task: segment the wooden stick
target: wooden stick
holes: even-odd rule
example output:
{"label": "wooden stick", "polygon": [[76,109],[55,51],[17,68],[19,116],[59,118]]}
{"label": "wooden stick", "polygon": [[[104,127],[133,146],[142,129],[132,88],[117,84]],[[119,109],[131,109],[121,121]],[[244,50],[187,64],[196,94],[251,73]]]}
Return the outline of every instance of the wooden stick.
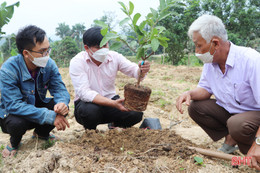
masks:
{"label": "wooden stick", "polygon": [[239,156],[229,154],[223,153],[218,152],[206,149],[199,148],[195,147],[187,147],[190,149],[196,150],[197,152],[204,155],[218,158],[231,161],[232,159],[232,157],[237,157]]}

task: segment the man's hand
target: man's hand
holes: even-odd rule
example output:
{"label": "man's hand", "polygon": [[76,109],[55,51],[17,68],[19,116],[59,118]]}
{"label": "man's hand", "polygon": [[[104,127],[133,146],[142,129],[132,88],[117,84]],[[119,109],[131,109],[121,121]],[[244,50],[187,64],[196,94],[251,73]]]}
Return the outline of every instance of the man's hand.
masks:
{"label": "man's hand", "polygon": [[114,107],[124,112],[125,112],[130,110],[126,108],[123,106],[124,99],[116,99],[118,100],[114,100]]}
{"label": "man's hand", "polygon": [[143,75],[145,75],[150,69],[150,65],[149,61],[144,61],[143,65],[142,62],[143,61],[139,61],[138,65]]}
{"label": "man's hand", "polygon": [[59,132],[59,130],[63,130],[63,132],[66,128],[67,125],[68,129],[70,127],[68,121],[67,120],[63,115],[57,114],[55,120],[54,121],[54,125],[57,129]]}
{"label": "man's hand", "polygon": [[260,170],[260,146],[258,145],[254,142],[253,143],[250,149],[247,154],[247,157],[251,157],[251,161],[249,167],[254,168],[257,170]]}
{"label": "man's hand", "polygon": [[67,114],[68,114],[69,111],[67,105],[66,105],[63,103],[57,103],[54,107],[54,111],[58,114],[65,116]]}
{"label": "man's hand", "polygon": [[190,105],[191,97],[190,92],[188,91],[186,92],[185,92],[176,99],[176,107],[178,111],[182,114],[183,114],[182,103],[185,102],[188,107]]}

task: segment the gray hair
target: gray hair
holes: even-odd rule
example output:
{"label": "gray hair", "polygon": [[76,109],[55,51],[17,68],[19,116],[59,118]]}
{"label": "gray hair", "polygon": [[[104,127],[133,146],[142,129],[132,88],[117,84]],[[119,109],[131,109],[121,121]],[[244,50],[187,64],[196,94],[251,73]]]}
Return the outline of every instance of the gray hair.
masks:
{"label": "gray hair", "polygon": [[189,28],[188,34],[191,39],[194,32],[199,32],[204,39],[205,39],[208,44],[214,36],[218,37],[224,41],[227,41],[228,38],[226,29],[221,19],[213,15],[210,15],[204,14],[194,21]]}

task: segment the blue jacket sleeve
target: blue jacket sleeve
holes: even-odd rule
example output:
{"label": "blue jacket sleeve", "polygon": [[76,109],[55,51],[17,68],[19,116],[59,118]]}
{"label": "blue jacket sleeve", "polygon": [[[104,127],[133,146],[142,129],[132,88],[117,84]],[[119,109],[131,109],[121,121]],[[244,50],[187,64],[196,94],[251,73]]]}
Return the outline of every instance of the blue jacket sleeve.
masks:
{"label": "blue jacket sleeve", "polygon": [[51,70],[52,72],[50,78],[49,89],[50,93],[54,98],[54,100],[55,104],[60,103],[65,103],[68,107],[68,105],[70,101],[70,96],[66,88],[64,83],[63,82],[57,66],[53,60],[51,60]]}
{"label": "blue jacket sleeve", "polygon": [[1,93],[2,101],[5,107],[5,111],[9,114],[13,114],[19,116],[21,116],[33,122],[41,124],[49,124],[53,125],[54,121],[56,117],[56,113],[53,111],[46,108],[38,108],[31,104],[29,104],[25,101],[22,93],[19,87],[20,83],[18,79],[18,75],[6,68],[2,68],[0,71],[0,76],[1,76],[0,80],[1,86]]}

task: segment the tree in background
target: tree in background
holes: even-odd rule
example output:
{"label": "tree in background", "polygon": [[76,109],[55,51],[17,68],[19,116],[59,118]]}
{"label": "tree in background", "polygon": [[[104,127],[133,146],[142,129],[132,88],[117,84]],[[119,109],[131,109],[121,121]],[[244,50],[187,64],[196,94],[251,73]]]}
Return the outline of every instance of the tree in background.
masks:
{"label": "tree in background", "polygon": [[61,23],[59,23],[57,28],[56,29],[56,35],[60,37],[62,39],[63,39],[67,36],[71,36],[71,30],[69,26],[70,25],[65,24],[65,22]]}
{"label": "tree in background", "polygon": [[173,11],[178,14],[173,16],[172,15],[168,17],[161,21],[161,25],[165,27],[166,29],[166,35],[170,40],[168,43],[169,45],[166,51],[168,55],[165,60],[170,63],[174,65],[178,65],[179,61],[183,58],[185,54],[184,49],[188,47],[189,39],[187,35],[188,28],[193,21],[199,16],[200,11],[199,4],[200,0],[187,0],[183,3],[178,2],[180,1],[173,1],[174,5],[168,9],[170,10],[168,11]]}
{"label": "tree in background", "polygon": [[55,60],[59,67],[68,67],[69,65],[70,60],[80,51],[75,41],[70,37],[68,36],[66,37],[60,41],[56,41],[51,44],[52,49],[51,53],[51,57]]}
{"label": "tree in background", "polygon": [[5,38],[5,42],[3,44],[0,49],[3,54],[4,60],[5,60],[11,56],[13,56],[17,54],[18,50],[17,50],[15,38],[17,36],[14,34],[9,35],[4,37]]}
{"label": "tree in background", "polygon": [[[17,2],[16,3],[12,5],[6,6],[8,4],[5,2],[3,2],[0,7],[0,39],[2,38],[2,34],[4,34],[6,33],[2,31],[2,27],[8,23],[9,23],[9,22],[13,15],[14,11],[14,6],[19,7],[19,1]],[[11,45],[12,45],[9,37],[8,43],[9,47],[8,48],[10,54],[14,54],[15,53],[15,49],[11,49]],[[3,58],[5,57],[3,53],[2,54],[2,50],[1,48],[0,57],[0,63],[3,63],[5,59]]]}
{"label": "tree in background", "polygon": [[19,7],[19,3],[20,5],[19,1],[17,2],[16,3],[12,5],[6,6],[8,4],[5,2],[3,2],[0,7],[0,37],[1,39],[1,35],[4,34],[6,33],[2,31],[2,27],[6,24],[9,23],[9,22],[12,17],[14,12],[14,7],[16,7],[14,6]]}
{"label": "tree in background", "polygon": [[77,44],[77,46],[81,49],[79,50],[83,50],[83,47],[84,49],[82,38],[86,28],[83,24],[76,24],[72,26],[71,35],[72,38],[74,38]]}
{"label": "tree in background", "polygon": [[229,40],[238,45],[254,47],[252,40],[259,38],[260,34],[260,1],[244,0],[203,0],[202,3],[202,10],[206,13],[212,14],[217,16],[222,19],[225,25],[228,32]]}
{"label": "tree in background", "polygon": [[[166,50],[169,56],[166,60],[176,66],[184,56],[185,52],[184,53],[185,48],[188,48],[189,41],[190,41],[187,35],[188,28],[194,20],[198,18],[201,14],[212,14],[217,16],[222,19],[228,31],[229,40],[238,45],[256,47],[259,45],[259,34],[260,18],[259,1],[245,0],[188,0],[182,1],[184,5],[180,5],[180,1],[170,0],[174,2],[176,5],[170,8],[169,11],[174,11],[179,14],[176,16],[170,16],[163,20],[162,24],[167,30],[167,37],[170,38],[169,46]],[[195,50],[190,50],[191,53]]]}

